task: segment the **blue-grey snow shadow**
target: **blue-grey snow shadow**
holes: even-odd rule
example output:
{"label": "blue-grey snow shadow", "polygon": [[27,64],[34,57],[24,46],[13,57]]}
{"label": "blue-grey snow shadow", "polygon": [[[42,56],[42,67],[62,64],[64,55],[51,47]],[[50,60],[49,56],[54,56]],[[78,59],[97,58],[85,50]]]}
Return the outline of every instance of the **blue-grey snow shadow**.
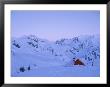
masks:
{"label": "blue-grey snow shadow", "polygon": [[[58,40],[55,42],[51,42],[47,40],[38,38],[34,35],[29,35],[31,36],[26,36],[19,38],[12,39],[11,50],[11,76],[18,77],[25,77],[23,76],[30,77],[30,76],[37,77],[99,77],[100,75],[100,42],[99,35],[87,36],[82,36],[76,37],[69,39],[64,39]],[[80,61],[77,61],[78,60]]]}

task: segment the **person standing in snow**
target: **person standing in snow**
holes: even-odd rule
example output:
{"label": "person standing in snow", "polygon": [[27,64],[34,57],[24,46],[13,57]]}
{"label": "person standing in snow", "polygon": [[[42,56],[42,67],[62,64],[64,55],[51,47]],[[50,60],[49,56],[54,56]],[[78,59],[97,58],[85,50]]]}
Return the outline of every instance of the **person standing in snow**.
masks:
{"label": "person standing in snow", "polygon": [[30,70],[30,66],[29,65],[27,69]]}

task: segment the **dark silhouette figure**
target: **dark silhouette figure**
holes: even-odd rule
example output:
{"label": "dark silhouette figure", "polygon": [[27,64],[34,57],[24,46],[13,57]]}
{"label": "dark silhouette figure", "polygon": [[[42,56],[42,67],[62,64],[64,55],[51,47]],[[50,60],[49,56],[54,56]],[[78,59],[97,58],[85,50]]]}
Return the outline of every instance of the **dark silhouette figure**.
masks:
{"label": "dark silhouette figure", "polygon": [[20,67],[20,72],[24,72],[25,70],[25,68],[24,67]]}
{"label": "dark silhouette figure", "polygon": [[30,66],[28,66],[28,70],[30,70]]}

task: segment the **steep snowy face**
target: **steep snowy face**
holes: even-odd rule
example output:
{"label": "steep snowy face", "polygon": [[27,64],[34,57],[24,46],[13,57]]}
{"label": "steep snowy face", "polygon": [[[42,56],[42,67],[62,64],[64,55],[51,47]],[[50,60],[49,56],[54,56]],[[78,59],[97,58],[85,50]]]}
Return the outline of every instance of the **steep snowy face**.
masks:
{"label": "steep snowy face", "polygon": [[[16,39],[12,40],[12,50],[16,52],[29,53],[41,52],[43,50],[47,47],[48,47],[50,43],[49,44],[47,40],[40,39],[38,38],[34,35],[28,35],[30,36],[26,36]],[[19,47],[18,48],[18,46],[19,46]]]}
{"label": "steep snowy face", "polygon": [[[88,36],[82,36],[76,37],[69,39],[64,39],[58,40],[55,42],[51,42],[47,40],[38,38],[34,35],[28,35],[30,36],[26,36],[16,39],[12,39],[12,44],[11,44],[13,60],[14,60],[14,56],[17,56],[18,54],[22,56],[23,54],[23,56],[27,54],[30,55],[30,56],[26,56],[34,59],[34,62],[35,64],[36,62],[35,61],[39,61],[40,61],[39,65],[45,62],[48,62],[45,65],[45,66],[49,64],[49,62],[51,62],[50,65],[69,65],[67,66],[73,65],[74,60],[78,59],[82,60],[85,64],[85,65],[94,66],[99,66],[100,62],[100,39],[98,35]],[[31,55],[34,57],[30,57]],[[37,58],[32,58],[35,57]]]}
{"label": "steep snowy face", "polygon": [[[71,57],[75,58],[76,60],[78,58],[84,61],[86,65],[95,66],[101,63],[99,63],[100,57],[100,40],[98,36],[82,36],[78,37],[72,38],[71,43],[67,45],[71,46],[69,47],[71,48],[67,50],[71,53]],[[67,42],[69,42],[68,40]]]}

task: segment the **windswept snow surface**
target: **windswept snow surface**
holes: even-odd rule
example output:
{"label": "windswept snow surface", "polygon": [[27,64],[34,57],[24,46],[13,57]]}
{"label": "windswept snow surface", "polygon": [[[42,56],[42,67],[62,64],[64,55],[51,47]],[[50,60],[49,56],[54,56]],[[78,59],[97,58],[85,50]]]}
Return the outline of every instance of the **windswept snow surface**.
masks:
{"label": "windswept snow surface", "polygon": [[[54,42],[49,41],[44,39],[41,39],[34,35],[30,35],[28,36],[24,36],[20,38],[12,38],[11,51],[11,76],[16,77],[99,77],[100,75],[100,40],[99,35],[83,36],[75,37],[68,39],[63,38],[65,39],[58,40]],[[84,63],[84,67],[83,65],[74,65],[74,61],[78,59],[79,59]]]}

